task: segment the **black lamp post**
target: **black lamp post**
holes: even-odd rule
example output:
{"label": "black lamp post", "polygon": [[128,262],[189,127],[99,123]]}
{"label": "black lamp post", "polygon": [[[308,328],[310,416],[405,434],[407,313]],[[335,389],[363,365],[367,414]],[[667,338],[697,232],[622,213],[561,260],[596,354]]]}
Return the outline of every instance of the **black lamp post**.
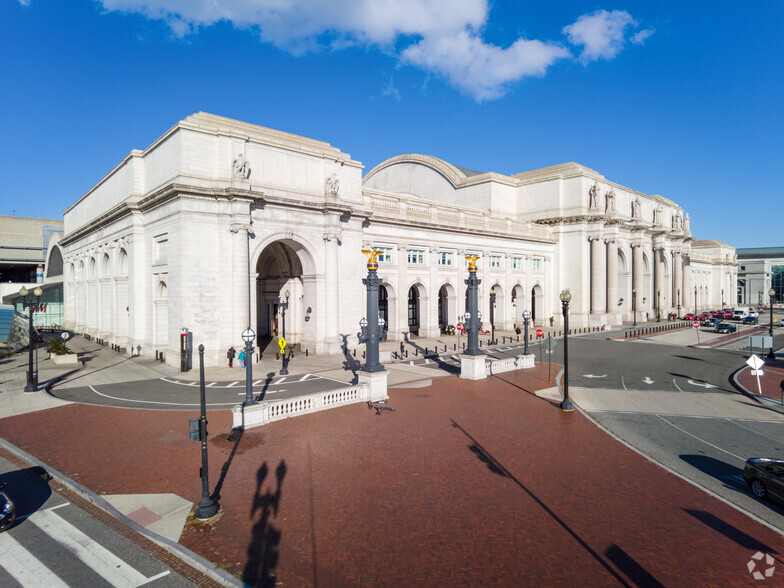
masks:
{"label": "black lamp post", "polygon": [[529,354],[529,332],[528,330],[529,326],[530,312],[528,309],[525,309],[522,314],[524,322],[524,333],[525,337],[524,350],[524,354],[527,355]]}
{"label": "black lamp post", "polygon": [[285,339],[286,329],[286,311],[289,305],[290,291],[286,289],[285,296],[285,301],[279,301],[279,307],[282,312],[282,335],[280,340],[281,344],[280,344],[282,359],[282,366],[280,371],[280,375],[288,375],[288,371],[287,367],[288,363],[286,355],[286,343]]}
{"label": "black lamp post", "polygon": [[377,274],[378,267],[377,258],[381,251],[375,250],[363,250],[362,252],[368,256],[367,268],[369,274],[362,281],[366,288],[366,310],[368,319],[362,318],[359,325],[363,328],[358,339],[366,344],[366,362],[361,369],[366,372],[381,372],[385,370],[379,359],[379,351],[380,327],[383,323],[383,319],[379,315],[378,303],[379,299],[379,289],[383,281]]}
{"label": "black lamp post", "polygon": [[695,287],[694,294],[695,303],[694,304],[694,311],[695,319],[696,321],[697,315],[697,287]]}
{"label": "black lamp post", "polygon": [[252,405],[256,403],[253,396],[252,385],[252,355],[254,351],[252,344],[255,338],[255,333],[249,326],[242,334],[242,338],[245,343],[246,367],[246,391],[245,406]]}
{"label": "black lamp post", "polygon": [[219,504],[211,498],[209,491],[208,469],[207,438],[206,397],[203,354],[204,356],[204,345],[200,344],[198,349],[199,353],[200,369],[200,400],[199,439],[201,442],[202,464],[201,470],[202,488],[202,498],[195,513],[196,517],[201,520],[212,518],[217,512],[219,508]]}
{"label": "black lamp post", "polygon": [[479,348],[478,341],[479,331],[481,327],[481,315],[478,310],[478,287],[481,281],[477,276],[476,256],[467,256],[466,258],[469,262],[469,276],[465,281],[468,288],[468,309],[465,314],[466,323],[465,328],[468,341],[467,348],[463,354],[475,356],[484,354]]}
{"label": "black lamp post", "polygon": [[559,297],[562,303],[564,322],[564,339],[563,343],[564,347],[564,398],[560,405],[561,410],[573,410],[573,405],[569,399],[568,388],[568,334],[569,330],[568,323],[568,311],[569,303],[572,297],[569,289],[565,289],[560,293]]}
{"label": "black lamp post", "polygon": [[633,325],[631,326],[637,326],[636,317],[636,299],[637,301],[636,289],[632,289],[632,296],[633,320]]}
{"label": "black lamp post", "polygon": [[491,339],[490,344],[496,344],[494,333],[494,313],[496,298],[496,293],[494,288],[491,288],[490,295],[490,311],[491,333]]}
{"label": "black lamp post", "polygon": [[657,322],[661,322],[661,305],[660,300],[661,290],[657,288]]}
{"label": "black lamp post", "polygon": [[773,341],[773,307],[774,297],[776,293],[772,287],[768,292],[770,305],[770,318],[769,335],[771,339],[771,346],[770,351],[767,356],[767,358],[772,359],[776,359],[776,356],[774,352]]}
{"label": "black lamp post", "polygon": [[28,365],[27,382],[23,392],[33,392],[37,390],[38,380],[38,375],[37,368],[34,372],[33,365],[33,354],[34,344],[37,348],[37,341],[35,341],[33,322],[33,313],[39,302],[42,294],[42,290],[39,286],[32,292],[36,298],[36,304],[34,308],[32,301],[28,301],[27,296],[29,292],[24,286],[19,293],[23,300],[23,307],[28,308],[28,323],[29,327],[28,332],[29,343],[28,348]]}

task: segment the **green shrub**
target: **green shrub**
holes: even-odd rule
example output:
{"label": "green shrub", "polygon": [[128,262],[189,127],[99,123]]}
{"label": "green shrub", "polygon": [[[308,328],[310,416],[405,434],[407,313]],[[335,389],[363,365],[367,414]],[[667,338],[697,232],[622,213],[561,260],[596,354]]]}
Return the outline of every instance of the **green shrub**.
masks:
{"label": "green shrub", "polygon": [[57,337],[49,340],[47,346],[47,351],[52,354],[57,355],[63,355],[71,353],[71,351],[66,345],[64,341],[61,338]]}

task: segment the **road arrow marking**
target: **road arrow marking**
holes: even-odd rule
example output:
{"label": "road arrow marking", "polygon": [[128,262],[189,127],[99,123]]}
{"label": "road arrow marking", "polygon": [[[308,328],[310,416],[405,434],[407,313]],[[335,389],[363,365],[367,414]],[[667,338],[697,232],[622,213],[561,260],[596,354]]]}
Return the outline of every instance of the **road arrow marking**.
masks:
{"label": "road arrow marking", "polygon": [[602,375],[598,375],[589,374],[585,375],[584,376],[584,377],[589,378],[604,378],[608,376],[606,374]]}
{"label": "road arrow marking", "polygon": [[715,388],[718,386],[705,382],[696,382],[690,379],[689,378],[688,383],[697,386],[707,388]]}
{"label": "road arrow marking", "polygon": [[649,384],[649,385],[654,383],[654,381],[649,378],[651,377],[646,376],[646,377],[643,381],[644,383]]}

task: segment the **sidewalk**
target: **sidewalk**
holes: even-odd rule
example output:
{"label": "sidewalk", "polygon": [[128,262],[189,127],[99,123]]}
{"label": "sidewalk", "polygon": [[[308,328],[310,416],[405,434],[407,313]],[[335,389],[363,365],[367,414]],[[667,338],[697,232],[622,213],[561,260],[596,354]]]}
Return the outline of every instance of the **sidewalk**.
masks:
{"label": "sidewalk", "polygon": [[[222,505],[219,516],[204,524],[189,519],[179,540],[182,545],[253,585],[320,586],[498,585],[502,586],[579,585],[746,585],[752,582],[746,564],[758,550],[778,556],[784,552],[782,536],[648,461],[599,430],[578,412],[562,413],[554,402],[536,396],[548,388],[546,364],[474,382],[448,376],[423,382],[421,387],[391,388],[389,404],[397,410],[377,416],[364,405],[351,405],[232,434],[229,411],[209,413],[210,486]],[[201,497],[199,444],[187,441],[187,420],[196,413],[129,410],[72,404],[0,419],[2,437],[101,496],[174,494],[196,504]],[[131,360],[84,342],[93,378],[139,377],[171,370],[154,362]]]}

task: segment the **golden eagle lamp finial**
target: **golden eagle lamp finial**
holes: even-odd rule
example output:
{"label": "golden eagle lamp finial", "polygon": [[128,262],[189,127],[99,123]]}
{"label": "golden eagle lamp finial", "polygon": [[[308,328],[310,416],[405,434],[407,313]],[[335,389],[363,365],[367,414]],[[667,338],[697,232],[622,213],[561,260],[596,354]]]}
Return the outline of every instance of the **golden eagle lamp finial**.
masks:
{"label": "golden eagle lamp finial", "polygon": [[472,269],[476,270],[476,263],[479,258],[480,260],[480,256],[476,255],[469,255],[465,257],[465,258],[469,263],[468,267],[470,271]]}

